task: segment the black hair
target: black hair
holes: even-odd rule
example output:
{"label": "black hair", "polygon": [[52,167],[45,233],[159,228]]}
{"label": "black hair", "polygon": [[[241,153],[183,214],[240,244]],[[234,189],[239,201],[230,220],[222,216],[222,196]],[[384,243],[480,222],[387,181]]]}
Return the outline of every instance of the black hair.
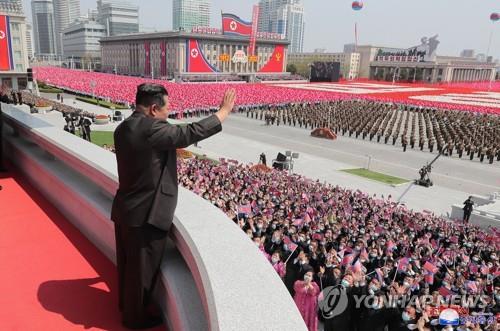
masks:
{"label": "black hair", "polygon": [[161,107],[165,106],[164,96],[168,96],[168,92],[164,86],[157,84],[143,83],[137,87],[136,100],[136,105],[140,105],[146,107],[156,104],[157,106]]}

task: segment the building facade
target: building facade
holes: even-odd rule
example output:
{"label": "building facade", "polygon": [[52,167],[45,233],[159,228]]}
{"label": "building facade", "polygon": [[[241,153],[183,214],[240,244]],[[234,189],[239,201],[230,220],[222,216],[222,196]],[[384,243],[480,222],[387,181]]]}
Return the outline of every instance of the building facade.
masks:
{"label": "building facade", "polygon": [[32,0],[31,4],[32,6],[32,13],[33,35],[35,43],[35,56],[53,56],[57,54],[57,49],[55,27],[55,22],[53,2],[52,0]]}
{"label": "building facade", "polygon": [[26,18],[20,1],[0,1],[0,85],[4,85],[14,89],[24,89],[28,86],[27,79],[27,69],[29,65],[28,56],[28,49],[26,41],[27,37]]}
{"label": "building facade", "polygon": [[106,27],[102,24],[96,21],[86,18],[80,18],[63,31],[63,45],[66,58],[71,67],[78,68],[86,68],[93,69],[100,64],[101,52],[100,39],[106,36]]}
{"label": "building facade", "polygon": [[276,33],[283,35],[286,39],[290,41],[290,52],[299,53],[303,51],[304,35],[305,26],[304,17],[304,8],[302,0],[261,0],[259,3],[259,14],[258,31]]}
{"label": "building facade", "polygon": [[139,33],[139,7],[135,5],[125,2],[118,2],[106,0],[97,0],[97,21],[106,27],[106,36],[114,36],[135,33]]}
{"label": "building facade", "polygon": [[74,21],[80,17],[80,0],[54,0],[53,6],[54,6],[55,31],[56,35],[56,47],[58,55],[64,55],[63,40],[63,31]]}
{"label": "building facade", "polygon": [[309,64],[316,62],[340,62],[340,72],[341,78],[347,79],[349,80],[358,78],[359,74],[360,57],[360,53],[339,53],[317,52],[311,52],[309,53],[290,53],[288,56],[288,63],[296,65],[297,69],[299,69],[299,74],[307,76],[309,72]]}
{"label": "building facade", "polygon": [[32,59],[34,58],[33,47],[33,42],[32,33],[33,35],[32,25],[29,23],[27,23],[26,26],[26,39],[27,51],[28,59]]}
{"label": "building facade", "polygon": [[287,51],[288,42],[283,40],[275,40],[257,39],[255,56],[248,56],[249,37],[230,36],[214,33],[208,34],[179,31],[142,34],[102,38],[101,42],[102,62],[102,71],[146,77],[164,77],[169,79],[196,76],[225,76],[235,75],[242,76],[282,74],[286,71]]}
{"label": "building facade", "polygon": [[211,5],[210,0],[173,0],[172,9],[172,14],[173,30],[178,30],[191,31],[192,28],[200,26],[205,27],[209,27],[210,23]]}

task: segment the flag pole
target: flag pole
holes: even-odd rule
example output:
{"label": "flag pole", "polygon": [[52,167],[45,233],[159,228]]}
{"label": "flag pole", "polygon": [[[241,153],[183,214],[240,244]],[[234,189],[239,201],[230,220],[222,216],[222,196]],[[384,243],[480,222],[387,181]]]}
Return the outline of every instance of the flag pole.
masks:
{"label": "flag pole", "polygon": [[298,248],[298,244],[297,247],[293,250],[285,261],[284,264],[286,265],[291,256],[292,256],[297,249]]}

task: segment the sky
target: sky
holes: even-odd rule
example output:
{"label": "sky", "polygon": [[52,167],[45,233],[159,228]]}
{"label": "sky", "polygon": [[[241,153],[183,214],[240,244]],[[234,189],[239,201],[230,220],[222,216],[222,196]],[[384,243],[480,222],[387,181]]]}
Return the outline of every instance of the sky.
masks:
{"label": "sky", "polygon": [[[491,46],[489,54],[496,58],[500,58],[500,21],[494,23],[488,18],[492,12],[500,12],[500,0],[364,0],[364,8],[360,11],[352,11],[350,0],[304,0],[305,14],[305,27],[304,50],[309,52],[319,47],[334,52],[343,50],[343,45],[354,42],[354,26],[357,21],[358,29],[358,44],[363,45],[408,48],[419,44],[421,37],[439,35],[440,44],[437,51],[438,55],[458,56],[463,49],[473,49],[478,53],[486,53],[491,35]],[[172,0],[127,0],[140,6],[140,25],[150,30],[155,29],[159,31],[172,29]],[[251,20],[252,6],[259,0],[212,0],[211,25],[218,28],[221,24],[220,14],[221,10],[235,14],[246,20]],[[96,0],[81,0],[82,15],[96,6]],[[31,20],[30,0],[23,0],[23,4],[29,20]]]}

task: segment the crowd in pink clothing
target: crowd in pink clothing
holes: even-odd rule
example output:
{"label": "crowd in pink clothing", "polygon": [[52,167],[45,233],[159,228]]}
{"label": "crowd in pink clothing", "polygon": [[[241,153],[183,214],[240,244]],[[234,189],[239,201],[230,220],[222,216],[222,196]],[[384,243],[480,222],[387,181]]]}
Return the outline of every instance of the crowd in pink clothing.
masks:
{"label": "crowd in pink clothing", "polygon": [[[248,236],[270,262],[292,295],[310,331],[317,331],[318,318],[323,318],[326,331],[348,330],[367,331],[396,331],[415,329],[429,331],[442,330],[431,322],[442,299],[455,295],[485,294],[486,305],[473,311],[480,313],[500,314],[500,231],[496,229],[483,230],[461,221],[448,221],[427,211],[420,212],[411,210],[391,199],[347,189],[277,170],[263,172],[235,161],[221,159],[221,163],[196,159],[178,160],[179,183],[224,211]],[[334,318],[327,318],[319,311],[323,290],[330,286],[343,288],[349,298],[355,295],[372,295],[377,304],[366,308],[351,307]],[[405,309],[384,306],[382,298],[387,295],[424,297],[430,295],[437,300],[430,303],[417,302],[417,310],[412,306]]]}
{"label": "crowd in pink clothing", "polygon": [[[329,91],[322,91],[298,89],[266,84],[203,83],[181,84],[174,83],[163,80],[154,80],[137,77],[117,75],[103,73],[78,71],[54,67],[36,67],[34,71],[36,79],[50,85],[86,95],[93,95],[116,102],[132,104],[134,102],[136,89],[139,84],[146,82],[155,82],[166,87],[171,97],[171,109],[175,112],[181,112],[186,110],[205,109],[218,106],[224,92],[229,86],[235,88],[238,96],[237,105],[274,105],[295,102],[316,102],[355,98],[388,102],[396,102],[420,106],[490,113],[499,113],[499,108],[484,106],[473,106],[442,102],[433,102],[412,99],[409,97],[422,94],[422,92],[397,92],[373,95],[353,95]],[[459,84],[440,85],[438,90],[424,93],[429,94],[463,93],[468,94],[481,90],[474,87],[474,83],[463,83]],[[483,91],[488,91],[486,83],[482,83],[481,87]],[[493,88],[499,90],[500,83],[493,83]],[[412,86],[429,86],[426,84],[408,84]],[[384,82],[375,82],[380,85]]]}

